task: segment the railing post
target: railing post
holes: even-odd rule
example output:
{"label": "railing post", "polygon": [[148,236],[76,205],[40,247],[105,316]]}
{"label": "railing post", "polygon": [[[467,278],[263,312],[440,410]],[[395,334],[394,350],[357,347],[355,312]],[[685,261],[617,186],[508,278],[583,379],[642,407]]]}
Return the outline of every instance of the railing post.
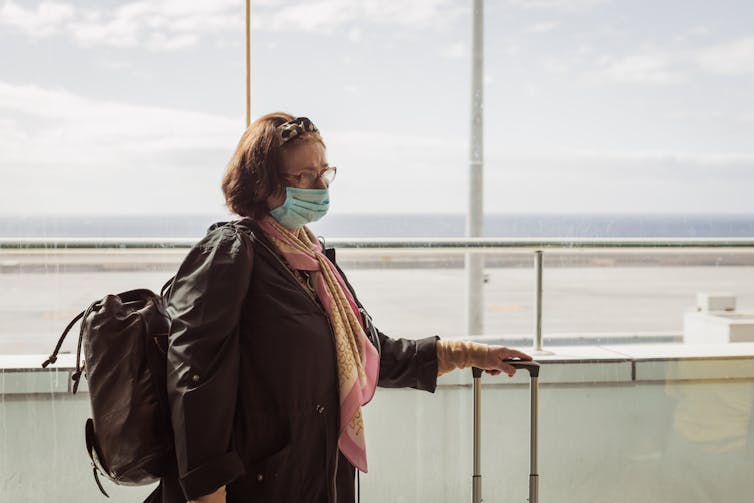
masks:
{"label": "railing post", "polygon": [[533,343],[533,349],[535,353],[539,353],[543,352],[542,333],[542,284],[543,262],[543,250],[535,250],[535,279],[536,283],[535,288],[535,331]]}

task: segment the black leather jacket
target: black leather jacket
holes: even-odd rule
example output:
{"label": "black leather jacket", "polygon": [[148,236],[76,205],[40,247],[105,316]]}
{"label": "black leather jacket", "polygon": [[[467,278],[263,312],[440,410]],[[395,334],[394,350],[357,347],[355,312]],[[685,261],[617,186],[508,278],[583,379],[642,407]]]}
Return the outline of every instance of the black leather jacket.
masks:
{"label": "black leather jacket", "polygon": [[[336,449],[339,420],[338,382],[333,337],[327,315],[317,301],[310,297],[254,222],[246,220],[213,224],[204,238],[192,248],[181,265],[170,296],[168,310],[172,319],[168,355],[168,390],[175,440],[177,463],[161,481],[159,501],[175,503],[202,496],[227,483],[227,502],[354,502],[354,468]],[[437,383],[436,336],[416,341],[390,338],[378,331],[381,348],[379,385],[385,387],[410,387],[433,392]]]}

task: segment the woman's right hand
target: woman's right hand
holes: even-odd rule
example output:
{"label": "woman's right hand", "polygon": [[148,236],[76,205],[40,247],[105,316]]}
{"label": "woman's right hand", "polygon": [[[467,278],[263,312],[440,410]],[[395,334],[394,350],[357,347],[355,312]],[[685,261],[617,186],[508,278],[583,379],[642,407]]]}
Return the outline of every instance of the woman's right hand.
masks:
{"label": "woman's right hand", "polygon": [[504,371],[510,378],[515,374],[516,369],[506,361],[513,359],[519,359],[525,361],[533,360],[531,356],[520,351],[502,346],[492,345],[487,347],[487,352],[475,361],[474,365],[481,368],[490,374],[497,375]]}
{"label": "woman's right hand", "polygon": [[224,485],[212,493],[199,498],[187,501],[187,503],[226,503],[226,489]]}
{"label": "woman's right hand", "polygon": [[478,367],[494,376],[503,372],[511,376],[515,375],[516,369],[506,361],[511,359],[532,360],[531,356],[517,350],[501,346],[483,344],[460,340],[437,340],[436,346],[438,365],[438,377],[456,368]]}

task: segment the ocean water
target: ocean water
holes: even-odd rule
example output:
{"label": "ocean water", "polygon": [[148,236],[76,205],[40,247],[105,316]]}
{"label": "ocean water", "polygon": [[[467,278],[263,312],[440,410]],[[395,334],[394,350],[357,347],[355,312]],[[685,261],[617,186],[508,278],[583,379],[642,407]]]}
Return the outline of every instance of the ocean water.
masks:
{"label": "ocean water", "polygon": [[[484,222],[484,236],[492,237],[754,237],[754,214],[709,215],[561,214],[488,214]],[[94,215],[66,216],[53,215],[52,216],[0,216],[0,238],[23,237],[202,237],[211,223],[229,219],[222,215],[179,215],[100,216]],[[333,214],[311,226],[315,233],[331,237],[464,237],[465,216],[460,214]]]}

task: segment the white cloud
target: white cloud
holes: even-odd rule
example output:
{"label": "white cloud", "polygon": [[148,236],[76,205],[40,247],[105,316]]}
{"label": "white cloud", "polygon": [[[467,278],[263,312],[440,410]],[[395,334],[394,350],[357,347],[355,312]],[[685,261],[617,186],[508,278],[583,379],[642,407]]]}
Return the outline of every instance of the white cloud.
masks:
{"label": "white cloud", "polygon": [[53,89],[30,85],[13,85],[0,81],[0,164],[5,183],[0,184],[0,214],[45,212],[64,213],[149,213],[204,211],[216,213],[223,210],[219,182],[222,172],[243,129],[242,119],[176,109],[135,105],[82,97],[61,89]]}
{"label": "white cloud", "polygon": [[366,19],[372,19],[385,24],[398,24],[406,27],[421,28],[432,28],[445,27],[457,19],[461,15],[470,11],[467,3],[456,0],[413,0],[409,2],[402,0],[362,0],[364,8],[363,14]]}
{"label": "white cloud", "polygon": [[616,58],[612,56],[603,55],[597,62],[598,69],[590,74],[600,80],[631,84],[652,84],[663,85],[687,81],[692,73],[704,73],[727,76],[735,76],[754,75],[754,37],[745,37],[723,43],[695,49],[679,48],[658,49],[654,48],[644,48],[635,53]]}
{"label": "white cloud", "polygon": [[[141,106],[82,97],[62,89],[53,89],[32,85],[14,85],[0,81],[0,163],[3,179],[12,182],[0,184],[0,214],[45,212],[64,213],[154,213],[222,212],[222,199],[219,189],[220,177],[242,131],[242,119],[168,108]],[[382,187],[390,178],[385,172],[398,174],[415,186],[428,179],[454,180],[447,188],[450,197],[457,180],[451,177],[458,166],[465,166],[465,140],[348,129],[325,132],[330,160],[344,170],[339,176],[339,206],[344,212],[365,211],[364,197],[376,204],[384,204],[380,197],[370,198],[383,192],[369,188]],[[425,200],[415,204],[407,192],[405,202],[410,205],[429,203]]]}
{"label": "white cloud", "polygon": [[[66,3],[43,2],[34,7],[25,7],[13,0],[6,0],[0,11],[0,26],[7,26],[35,38],[65,34],[83,46],[101,46],[121,48],[143,47],[157,51],[169,51],[197,45],[203,37],[227,34],[234,36],[242,31],[244,19],[243,3],[236,0],[161,0],[128,2],[112,10],[100,8],[78,8]],[[254,29],[290,33],[295,31],[329,33],[351,27],[350,40],[358,42],[362,35],[353,25],[357,23],[385,24],[414,29],[442,29],[469,9],[455,0],[414,0],[408,3],[401,0],[313,0],[306,2],[264,1],[254,0],[252,18]]]}
{"label": "white cloud", "polygon": [[614,60],[605,58],[601,69],[596,72],[598,76],[608,80],[621,83],[642,84],[666,84],[678,82],[684,80],[684,74],[678,66],[676,59],[677,55],[655,50],[647,50]]}
{"label": "white cloud", "polygon": [[194,46],[199,43],[200,37],[195,34],[185,34],[167,35],[163,33],[155,33],[146,38],[146,46],[151,49],[160,50],[176,50]]}
{"label": "white cloud", "polygon": [[347,130],[333,130],[327,133],[327,145],[336,144],[345,149],[351,150],[350,144],[355,146],[356,151],[361,150],[367,143],[370,148],[378,152],[383,152],[388,156],[392,156],[393,151],[412,147],[416,147],[431,156],[436,152],[440,158],[445,155],[447,151],[459,148],[464,149],[466,144],[465,140],[432,137],[416,135],[400,134],[388,132],[369,130]]}
{"label": "white cloud", "polygon": [[0,82],[0,110],[5,120],[0,124],[0,161],[1,165],[44,163],[95,163],[109,162],[123,155],[133,158],[150,155],[189,150],[228,149],[228,139],[236,139],[242,129],[242,121],[215,115],[168,108],[142,106],[85,98],[61,89],[50,89],[32,85],[16,85]]}
{"label": "white cloud", "polygon": [[711,30],[707,27],[703,25],[699,25],[692,27],[688,32],[690,35],[702,37],[707,36],[711,34]]}
{"label": "white cloud", "polygon": [[[490,212],[527,211],[566,211],[687,212],[697,210],[702,200],[710,212],[754,212],[754,200],[747,194],[754,181],[754,153],[655,151],[555,150],[548,145],[534,146],[514,152],[491,141],[485,148],[485,209]],[[465,193],[468,180],[468,151],[466,139],[429,138],[420,136],[409,137],[376,131],[332,131],[327,134],[330,160],[342,169],[333,193],[338,212],[425,212],[440,211],[436,201],[443,201],[443,211],[462,212],[466,206]],[[382,187],[386,186],[385,172],[399,174],[401,182],[390,184],[390,204],[386,204]]]}
{"label": "white cloud", "polygon": [[571,68],[571,65],[563,58],[557,58],[547,57],[543,62],[543,68],[548,72],[564,74],[568,72]]}
{"label": "white cloud", "polygon": [[255,10],[256,19],[254,25],[256,29],[275,31],[303,30],[309,32],[322,32],[329,33],[355,23],[366,23],[392,25],[415,29],[443,28],[454,21],[461,14],[468,11],[468,7],[456,0],[413,0],[409,2],[402,0],[312,0],[305,2],[271,4]]}
{"label": "white cloud", "polygon": [[[82,97],[64,90],[0,82],[0,165],[5,183],[0,184],[0,214],[45,212],[64,213],[218,213],[224,210],[218,182],[242,129],[242,120],[170,108],[138,106]],[[486,211],[693,211],[703,196],[711,211],[754,211],[754,200],[748,194],[754,180],[754,153],[629,152],[557,150],[545,145],[515,152],[490,141],[485,154]],[[467,139],[350,129],[325,131],[329,161],[341,168],[333,192],[338,212],[437,212],[437,201],[445,201],[442,211],[464,211],[468,163]],[[390,190],[390,202],[386,205],[385,190]]]}
{"label": "white cloud", "polygon": [[70,4],[45,2],[26,8],[11,0],[6,0],[0,13],[0,25],[10,26],[34,38],[64,34],[84,46],[104,46],[121,48],[142,47],[159,51],[169,51],[195,45],[199,42],[200,36],[208,33],[237,32],[243,21],[243,6],[232,0],[204,0],[184,1],[174,0],[129,2],[111,10],[96,8],[76,8]]}
{"label": "white cloud", "polygon": [[360,43],[363,37],[363,35],[362,31],[358,28],[355,27],[348,31],[348,38],[350,42],[355,43]]}
{"label": "white cloud", "polygon": [[530,33],[546,33],[552,31],[560,25],[560,22],[554,21],[548,21],[536,23],[528,27],[526,31]]}
{"label": "white cloud", "polygon": [[276,8],[264,9],[258,9],[254,14],[259,21],[253,26],[258,29],[276,31],[290,31],[301,30],[309,32],[321,31],[326,32],[331,32],[335,29],[347,24],[357,16],[357,3],[339,0],[321,0],[280,6]]}
{"label": "white cloud", "polygon": [[509,4],[517,7],[529,9],[546,9],[569,10],[590,9],[610,2],[612,0],[508,0]]}
{"label": "white cloud", "polygon": [[701,69],[710,73],[733,76],[740,75],[754,74],[754,37],[747,37],[702,49],[697,52],[695,58],[697,63]]}
{"label": "white cloud", "polygon": [[443,56],[449,59],[462,59],[470,57],[469,50],[463,42],[456,42],[445,48],[443,52]]}
{"label": "white cloud", "polygon": [[48,2],[43,2],[37,5],[35,9],[25,9],[12,1],[6,1],[0,8],[0,25],[6,25],[22,31],[34,37],[43,37],[57,34],[64,24],[74,18],[75,10],[73,6],[69,4]]}
{"label": "white cloud", "polygon": [[701,153],[662,151],[635,152],[631,151],[570,151],[544,154],[525,152],[514,154],[502,152],[489,156],[485,163],[485,209],[491,212],[527,211],[562,212],[678,213],[699,212],[701,207],[705,213],[733,213],[754,212],[754,202],[749,194],[754,178],[754,154]]}
{"label": "white cloud", "polygon": [[119,71],[128,70],[133,68],[133,62],[116,59],[105,59],[98,62],[101,66],[107,69],[115,71]]}
{"label": "white cloud", "polygon": [[503,49],[503,53],[508,56],[512,56],[511,57],[520,55],[522,53],[522,49],[520,45],[513,43],[515,44],[506,45]]}

